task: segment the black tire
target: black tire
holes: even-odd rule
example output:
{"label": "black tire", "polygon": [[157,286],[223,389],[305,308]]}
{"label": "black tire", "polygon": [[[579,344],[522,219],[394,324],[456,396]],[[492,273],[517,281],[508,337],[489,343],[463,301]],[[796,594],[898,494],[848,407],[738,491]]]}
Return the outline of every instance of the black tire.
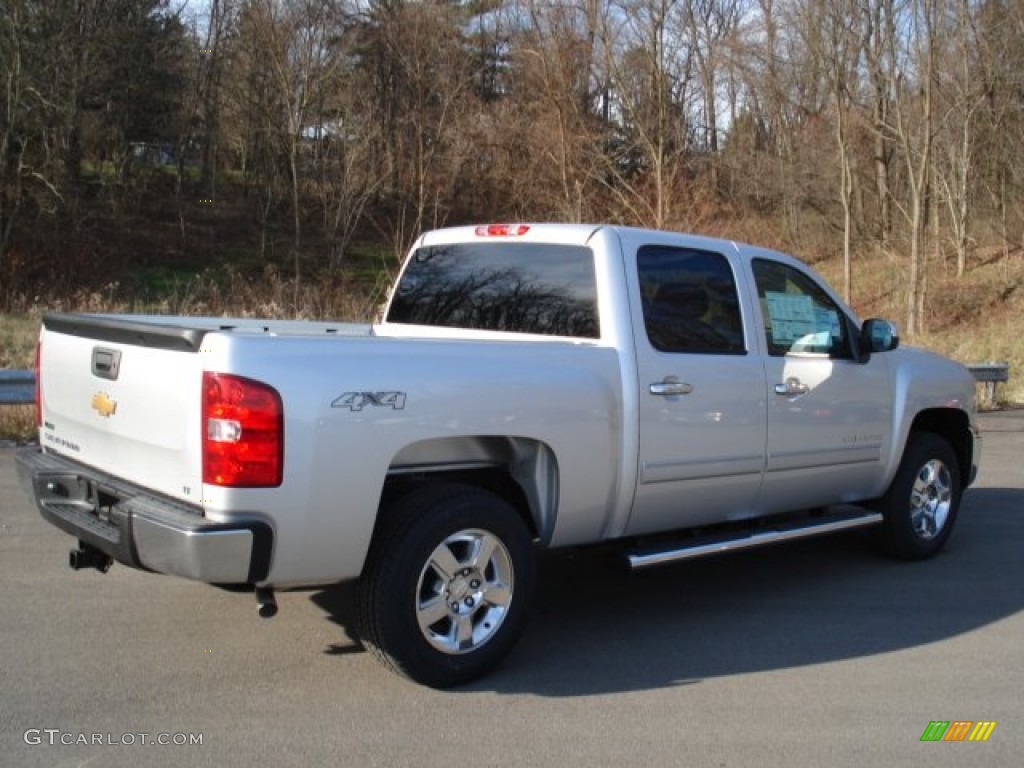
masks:
{"label": "black tire", "polygon": [[874,506],[885,516],[880,535],[886,553],[905,560],[919,560],[931,557],[941,550],[951,533],[957,517],[962,491],[960,473],[956,455],[949,443],[938,435],[927,432],[917,432],[910,435],[898,470],[886,494]]}
{"label": "black tire", "polygon": [[375,536],[358,590],[357,630],[364,645],[386,665],[407,678],[437,689],[468,683],[491,672],[512,649],[525,627],[535,579],[534,554],[529,530],[516,510],[502,499],[482,489],[458,484],[439,484],[415,490],[388,509]]}

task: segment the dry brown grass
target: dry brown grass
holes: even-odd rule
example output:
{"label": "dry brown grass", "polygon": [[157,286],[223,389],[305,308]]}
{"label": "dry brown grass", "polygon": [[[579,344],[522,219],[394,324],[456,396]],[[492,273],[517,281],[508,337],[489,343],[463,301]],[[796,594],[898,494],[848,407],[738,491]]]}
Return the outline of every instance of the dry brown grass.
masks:
{"label": "dry brown grass", "polygon": [[17,443],[25,443],[36,439],[37,434],[35,416],[35,409],[33,405],[0,405],[0,441],[13,441]]}
{"label": "dry brown grass", "polygon": [[[33,313],[24,315],[0,315],[0,368],[29,369],[34,363],[36,341],[39,330],[39,313]],[[35,416],[34,405],[14,405],[0,404],[0,441],[26,442],[36,437]]]}
{"label": "dry brown grass", "polygon": [[41,313],[37,311],[18,315],[12,315],[0,314],[0,368],[17,369],[30,369],[34,363],[35,348],[38,335]]}
{"label": "dry brown grass", "polygon": [[175,279],[162,285],[157,299],[139,299],[134,291],[115,282],[98,289],[12,302],[24,311],[18,315],[0,316],[4,319],[28,315],[37,321],[46,312],[90,312],[222,317],[259,317],[275,319],[305,319],[309,320],[360,321],[368,319],[383,300],[389,283],[387,275],[382,273],[375,283],[353,283],[338,274],[298,280],[283,275],[273,266],[254,276],[227,266]]}

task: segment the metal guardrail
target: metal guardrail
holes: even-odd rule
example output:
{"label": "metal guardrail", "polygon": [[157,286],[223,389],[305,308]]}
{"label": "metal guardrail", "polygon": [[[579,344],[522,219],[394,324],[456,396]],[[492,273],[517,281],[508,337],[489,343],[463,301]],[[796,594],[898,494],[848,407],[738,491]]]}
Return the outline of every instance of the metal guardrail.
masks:
{"label": "metal guardrail", "polygon": [[987,362],[985,363],[973,363],[966,366],[974,377],[976,382],[984,385],[984,402],[989,405],[995,402],[996,384],[1008,382],[1009,378],[1009,362]]}
{"label": "metal guardrail", "polygon": [[30,370],[0,370],[0,405],[11,404],[30,404],[34,402],[34,393],[35,379],[34,372]]}
{"label": "metal guardrail", "polygon": [[991,383],[1007,382],[1009,377],[1009,366],[1007,362],[991,362],[987,363],[970,364],[966,366],[972,374],[977,382],[982,383],[993,382]]}
{"label": "metal guardrail", "polygon": [[[35,378],[32,370],[0,370],[0,404],[31,404],[34,400],[34,388]],[[994,402],[996,384],[1009,381],[1009,364],[1005,362],[988,362],[984,363],[973,363],[966,366],[977,382],[985,385],[985,396],[988,403]]]}

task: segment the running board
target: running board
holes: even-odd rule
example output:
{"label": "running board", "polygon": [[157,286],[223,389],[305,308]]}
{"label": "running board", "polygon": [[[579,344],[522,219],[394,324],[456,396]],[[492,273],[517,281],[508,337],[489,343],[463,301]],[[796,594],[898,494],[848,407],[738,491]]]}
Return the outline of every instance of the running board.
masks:
{"label": "running board", "polygon": [[881,514],[864,512],[855,514],[842,514],[819,518],[813,523],[809,524],[805,521],[780,525],[770,529],[742,532],[738,534],[696,538],[681,544],[677,543],[662,547],[638,550],[627,555],[630,568],[634,570],[690,559],[730,552],[879,524],[883,519]]}

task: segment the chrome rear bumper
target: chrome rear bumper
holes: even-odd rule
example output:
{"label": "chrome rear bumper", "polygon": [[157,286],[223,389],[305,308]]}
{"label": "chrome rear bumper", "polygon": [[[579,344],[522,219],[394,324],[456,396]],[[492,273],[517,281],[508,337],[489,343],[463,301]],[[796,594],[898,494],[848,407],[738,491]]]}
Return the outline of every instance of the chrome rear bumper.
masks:
{"label": "chrome rear bumper", "polygon": [[35,501],[44,519],[118,562],[133,567],[212,583],[227,584],[256,583],[266,578],[269,569],[273,540],[272,528],[261,520],[240,519],[229,523],[214,523],[203,517],[200,509],[158,496],[60,456],[32,448],[20,451],[16,457],[19,478],[25,490]]}

